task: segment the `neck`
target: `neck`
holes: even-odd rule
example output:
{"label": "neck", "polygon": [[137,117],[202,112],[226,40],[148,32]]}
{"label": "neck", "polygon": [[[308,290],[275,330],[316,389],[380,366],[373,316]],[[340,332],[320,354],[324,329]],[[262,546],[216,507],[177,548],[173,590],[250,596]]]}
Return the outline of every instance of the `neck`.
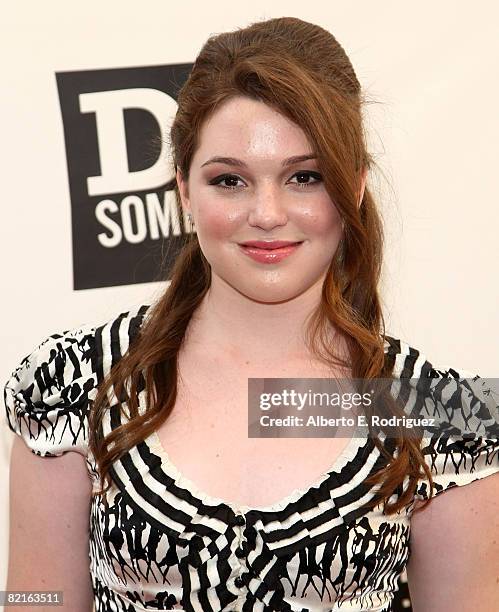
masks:
{"label": "neck", "polygon": [[211,354],[224,355],[241,363],[259,363],[278,360],[300,360],[309,356],[310,352],[307,346],[305,333],[308,320],[321,301],[322,279],[306,291],[290,300],[274,303],[257,302],[244,296],[218,277],[212,276],[212,285],[189,323],[184,344],[192,348],[206,351],[206,347],[210,347]]}

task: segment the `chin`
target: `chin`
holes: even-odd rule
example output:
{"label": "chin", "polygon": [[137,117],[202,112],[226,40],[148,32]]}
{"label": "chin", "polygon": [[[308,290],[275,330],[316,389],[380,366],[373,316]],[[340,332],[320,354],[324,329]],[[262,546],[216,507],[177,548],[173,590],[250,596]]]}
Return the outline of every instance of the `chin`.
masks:
{"label": "chin", "polygon": [[299,288],[291,288],[288,286],[255,287],[254,285],[250,287],[235,286],[234,288],[249,299],[259,302],[266,303],[274,303],[285,302],[293,299],[304,291]]}

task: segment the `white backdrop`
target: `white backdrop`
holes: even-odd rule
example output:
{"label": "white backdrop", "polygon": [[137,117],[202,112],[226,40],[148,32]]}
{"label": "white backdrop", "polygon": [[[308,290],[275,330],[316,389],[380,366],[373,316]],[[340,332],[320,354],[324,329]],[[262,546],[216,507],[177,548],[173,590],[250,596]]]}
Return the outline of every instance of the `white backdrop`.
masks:
{"label": "white backdrop", "polygon": [[[421,349],[434,363],[464,368],[488,377],[498,376],[499,302],[497,229],[499,220],[495,185],[498,135],[497,106],[498,8],[492,0],[471,3],[451,1],[407,3],[393,0],[316,2],[274,1],[254,0],[247,6],[222,0],[208,3],[185,0],[180,3],[88,0],[84,3],[17,1],[3,5],[1,33],[2,93],[1,97],[3,190],[1,236],[2,283],[0,377],[3,383],[17,362],[48,334],[88,322],[101,322],[137,303],[147,303],[165,288],[161,282],[73,292],[72,288],[70,205],[63,133],[54,72],[192,62],[209,34],[243,26],[257,19],[286,15],[300,17],[328,28],[344,46],[368,95],[380,102],[365,109],[371,144],[383,174],[371,177],[371,186],[378,195],[387,226],[387,243],[383,289],[388,331]],[[0,483],[3,503],[0,510],[0,585],[5,585],[8,524],[8,465],[13,434],[7,428],[2,404],[0,463]]]}

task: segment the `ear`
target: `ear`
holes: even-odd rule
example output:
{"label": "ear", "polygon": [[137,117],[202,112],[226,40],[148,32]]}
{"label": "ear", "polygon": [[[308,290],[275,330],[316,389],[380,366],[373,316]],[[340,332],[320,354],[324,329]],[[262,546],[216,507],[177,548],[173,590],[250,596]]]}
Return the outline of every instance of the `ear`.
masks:
{"label": "ear", "polygon": [[364,195],[367,177],[368,170],[366,166],[362,171],[361,178],[359,194],[358,207],[360,208]]}
{"label": "ear", "polygon": [[182,207],[185,214],[193,212],[191,210],[188,191],[188,185],[186,180],[184,180],[181,170],[177,166],[176,174],[176,178],[180,196]]}

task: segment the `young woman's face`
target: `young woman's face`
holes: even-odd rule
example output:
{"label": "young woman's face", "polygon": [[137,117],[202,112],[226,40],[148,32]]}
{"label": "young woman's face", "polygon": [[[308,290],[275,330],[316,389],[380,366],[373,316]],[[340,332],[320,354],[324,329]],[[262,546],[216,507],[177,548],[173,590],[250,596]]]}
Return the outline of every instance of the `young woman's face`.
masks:
{"label": "young woman's face", "polygon": [[[212,276],[217,277],[250,299],[265,302],[277,302],[291,299],[322,283],[327,270],[342,235],[341,219],[325,188],[315,159],[291,160],[295,157],[313,156],[313,151],[302,129],[264,103],[240,96],[226,101],[202,127],[199,147],[194,155],[187,184],[178,171],[177,178],[183,206],[191,213],[201,248],[212,269]],[[248,241],[278,241],[301,243],[287,250],[248,250],[241,245]]]}

